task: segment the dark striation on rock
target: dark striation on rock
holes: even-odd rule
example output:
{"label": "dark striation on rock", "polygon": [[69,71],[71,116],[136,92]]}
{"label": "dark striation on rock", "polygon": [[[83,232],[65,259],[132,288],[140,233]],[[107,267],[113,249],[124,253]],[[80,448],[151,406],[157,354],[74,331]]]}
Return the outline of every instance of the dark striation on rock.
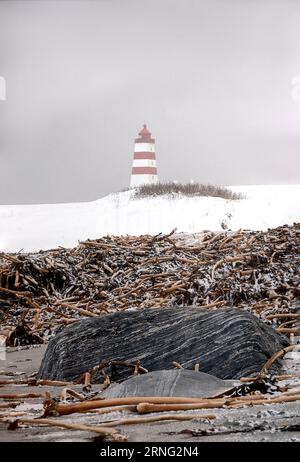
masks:
{"label": "dark striation on rock", "polygon": [[[223,379],[235,379],[258,372],[266,361],[277,351],[289,344],[287,338],[279,334],[272,328],[248,312],[234,308],[213,310],[185,307],[187,308],[154,309],[118,312],[106,316],[83,320],[67,327],[53,339],[49,343],[38,374],[38,378],[62,380],[75,380],[82,374],[97,365],[114,360],[120,360],[134,362],[140,360],[142,366],[150,371],[173,368],[172,361],[180,362],[185,369],[193,369],[195,364],[200,362],[200,370]],[[118,366],[113,368],[113,380],[125,379],[132,375],[132,370]],[[278,362],[273,365],[273,371],[278,371],[280,367]]]}
{"label": "dark striation on rock", "polygon": [[165,370],[155,371],[145,374],[132,377],[120,383],[113,384],[100,395],[106,398],[114,398],[138,396],[169,396],[180,397],[184,396],[189,397],[211,397],[231,391],[237,382],[226,380],[222,380],[209,374],[182,369],[176,369],[172,370]]}

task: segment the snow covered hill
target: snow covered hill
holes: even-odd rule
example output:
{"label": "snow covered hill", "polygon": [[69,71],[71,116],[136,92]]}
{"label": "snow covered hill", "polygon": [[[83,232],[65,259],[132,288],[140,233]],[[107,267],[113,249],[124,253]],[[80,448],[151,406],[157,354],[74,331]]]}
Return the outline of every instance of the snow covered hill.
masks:
{"label": "snow covered hill", "polygon": [[225,228],[235,230],[239,228],[257,230],[261,230],[300,221],[300,185],[282,185],[278,186],[235,186],[230,189],[247,195],[246,199],[235,201],[209,197],[178,197],[163,196],[139,199],[132,199],[132,191],[113,194],[93,202],[68,204],[0,206],[0,251],[34,251],[62,246],[67,247],[75,246],[81,240],[98,238],[105,235],[131,235],[167,233],[177,226],[178,231],[191,233],[206,230],[218,231]]}

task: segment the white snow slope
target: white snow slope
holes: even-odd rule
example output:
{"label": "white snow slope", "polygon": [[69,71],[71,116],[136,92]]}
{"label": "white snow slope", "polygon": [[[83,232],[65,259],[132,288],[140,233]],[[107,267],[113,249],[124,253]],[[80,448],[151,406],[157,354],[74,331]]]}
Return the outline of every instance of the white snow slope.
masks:
{"label": "white snow slope", "polygon": [[107,235],[133,235],[167,233],[176,227],[179,232],[191,233],[205,230],[222,231],[222,224],[233,230],[240,229],[261,230],[300,221],[300,185],[279,185],[277,186],[239,186],[231,187],[232,190],[246,194],[248,198],[237,201],[232,201],[209,197],[178,197],[163,196],[140,199],[132,199],[132,191],[113,194],[93,202],[84,203],[0,206],[0,251],[12,252],[25,251],[36,251],[60,246],[67,247],[77,246],[79,240],[92,239]]}

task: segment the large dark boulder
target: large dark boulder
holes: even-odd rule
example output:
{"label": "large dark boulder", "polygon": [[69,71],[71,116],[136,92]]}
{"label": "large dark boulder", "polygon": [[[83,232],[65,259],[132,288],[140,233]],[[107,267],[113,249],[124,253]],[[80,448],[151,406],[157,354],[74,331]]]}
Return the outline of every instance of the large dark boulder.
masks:
{"label": "large dark boulder", "polygon": [[[69,380],[77,379],[80,375],[95,366],[111,360],[121,360],[134,362],[140,359],[142,366],[150,371],[173,368],[172,361],[180,362],[186,369],[193,369],[196,362],[200,362],[200,370],[223,379],[235,379],[258,372],[266,361],[277,351],[289,344],[286,338],[248,312],[234,308],[228,309],[209,310],[190,307],[185,308],[153,309],[138,311],[117,312],[106,316],[83,320],[67,327],[49,342],[37,377],[46,379]],[[114,379],[123,379],[132,375],[132,369],[113,367]],[[279,363],[275,363],[273,370],[279,371]]]}

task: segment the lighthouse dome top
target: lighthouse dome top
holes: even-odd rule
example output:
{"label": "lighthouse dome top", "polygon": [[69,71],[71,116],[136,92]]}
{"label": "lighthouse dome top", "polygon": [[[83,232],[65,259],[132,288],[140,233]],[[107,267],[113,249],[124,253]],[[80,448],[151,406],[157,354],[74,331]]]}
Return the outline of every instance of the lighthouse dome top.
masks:
{"label": "lighthouse dome top", "polygon": [[135,139],[135,143],[154,143],[155,141],[155,140],[151,138],[151,133],[148,129],[147,125],[145,124],[144,123],[143,127],[138,134],[139,136],[139,137]]}

